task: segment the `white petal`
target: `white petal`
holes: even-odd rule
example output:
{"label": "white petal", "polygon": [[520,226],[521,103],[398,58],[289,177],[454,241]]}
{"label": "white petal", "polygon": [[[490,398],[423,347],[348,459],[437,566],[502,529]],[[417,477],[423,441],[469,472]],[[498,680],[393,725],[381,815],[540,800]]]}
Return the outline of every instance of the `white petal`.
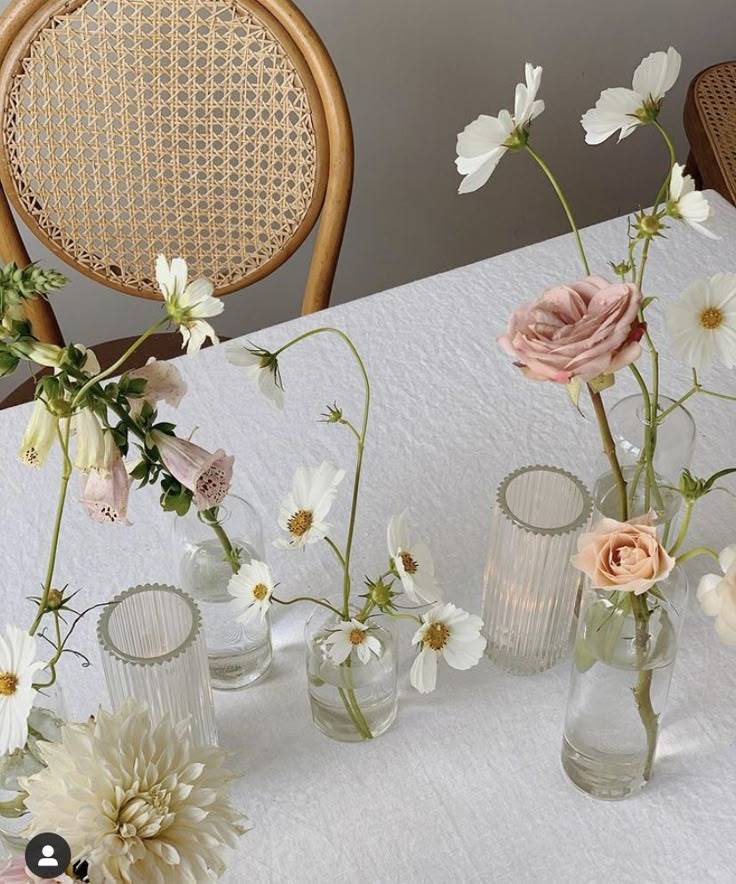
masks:
{"label": "white petal", "polygon": [[719,564],[725,575],[736,562],[736,544],[732,544],[724,548],[719,555]]}
{"label": "white petal", "polygon": [[410,673],[410,683],[417,691],[423,694],[433,692],[436,686],[437,668],[437,653],[425,647],[420,652],[417,656],[412,665]]}
{"label": "white petal", "polygon": [[177,257],[172,260],[170,266],[170,274],[169,278],[172,291],[179,297],[183,296],[187,287],[188,272],[186,263],[183,258]]}
{"label": "white petal", "polygon": [[474,192],[486,184],[501,159],[506,152],[507,148],[499,148],[482,164],[478,170],[466,176],[461,182],[458,189],[458,193],[463,194]]}
{"label": "white petal", "polygon": [[721,608],[720,594],[719,590],[723,579],[721,575],[711,574],[705,574],[700,581],[697,590],[697,598],[704,613],[709,616],[717,616]]}
{"label": "white petal", "polygon": [[513,123],[509,129],[508,118],[503,118],[481,115],[467,126],[457,137],[456,152],[459,158],[472,158],[484,156],[502,146],[513,129]]}
{"label": "white petal", "polygon": [[645,98],[651,98],[657,101],[662,98],[675,82],[679,74],[681,63],[681,57],[677,51],[670,47],[666,53],[661,51],[652,53],[641,61],[634,73],[632,81],[632,86],[635,91]]}
{"label": "white petal", "polygon": [[581,123],[586,133],[585,142],[592,145],[601,143],[617,131],[621,129],[620,140],[630,134],[640,123],[634,115],[642,105],[642,98],[640,94],[624,88],[618,88],[606,89],[600,96],[594,108],[587,111],[581,119]]}
{"label": "white petal", "polygon": [[446,662],[453,668],[460,670],[466,670],[471,668],[479,662],[483,654],[486,644],[486,639],[482,636],[476,635],[472,640],[460,642],[450,639],[443,650],[443,655]]}

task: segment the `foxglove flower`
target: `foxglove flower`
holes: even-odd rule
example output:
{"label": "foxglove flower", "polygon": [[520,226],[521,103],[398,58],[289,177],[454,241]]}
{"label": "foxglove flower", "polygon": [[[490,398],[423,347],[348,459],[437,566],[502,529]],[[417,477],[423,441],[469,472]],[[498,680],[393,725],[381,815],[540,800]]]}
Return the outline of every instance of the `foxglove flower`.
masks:
{"label": "foxglove flower", "polygon": [[274,402],[278,408],[283,409],[284,398],[277,358],[274,354],[264,350],[245,347],[241,344],[231,341],[224,345],[227,358],[230,363],[244,368],[246,377],[255,382],[263,394]]}
{"label": "foxglove flower", "polygon": [[654,52],[642,60],[633,75],[632,89],[622,87],[607,89],[602,92],[595,106],[583,115],[581,123],[586,133],[585,142],[592,145],[599,144],[620,130],[619,141],[631,134],[638,126],[653,122],[657,117],[666,93],[674,84],[680,72],[681,57],[675,49],[671,47],[665,52]]}
{"label": "foxglove flower", "polygon": [[12,344],[12,349],[37,364],[52,368],[58,368],[62,363],[66,357],[66,349],[57,345],[46,343],[39,341],[34,338],[29,337],[27,338],[21,338]]}
{"label": "foxglove flower", "polygon": [[76,445],[73,463],[76,469],[85,472],[92,470],[106,470],[105,439],[102,425],[96,414],[89,408],[83,408],[72,417],[72,432],[76,437]]}
{"label": "foxglove flower", "polygon": [[0,636],[0,756],[13,752],[24,747],[28,738],[28,719],[36,693],[33,684],[35,674],[45,666],[45,662],[36,660],[36,644],[34,638],[13,624],[7,624],[5,636]]}
{"label": "foxglove flower", "polygon": [[274,588],[272,576],[269,567],[263,562],[255,560],[241,565],[239,572],[231,577],[228,587],[229,593],[243,606],[243,610],[237,619],[247,625],[258,619],[264,624],[267,613],[272,604],[271,599]]}
{"label": "foxglove flower", "polygon": [[224,309],[223,303],[212,295],[214,287],[210,281],[201,277],[189,283],[186,262],[180,258],[173,259],[170,264],[163,255],[158,255],[156,262],[156,278],[165,300],[165,307],[167,314],[178,326],[189,355],[198,352],[207,337],[214,343],[219,342],[213,327],[203,318],[219,315]]}
{"label": "foxglove flower", "polygon": [[128,524],[127,515],[128,500],[131,483],[124,461],[113,439],[112,434],[107,432],[104,439],[105,451],[103,470],[94,469],[82,474],[80,502],[92,519],[99,522]]}
{"label": "foxglove flower", "polygon": [[709,238],[716,239],[720,238],[705,226],[705,222],[712,218],[712,208],[703,194],[695,189],[695,182],[691,176],[684,174],[684,165],[674,164],[671,173],[669,187],[669,200],[667,204],[667,211],[669,215],[683,221],[696,230]]}
{"label": "foxglove flower", "polygon": [[736,543],[721,551],[718,559],[723,574],[707,574],[702,577],[697,590],[697,597],[705,614],[715,618],[715,630],[722,642],[736,647]]}
{"label": "foxglove flower", "polygon": [[129,378],[144,378],[146,383],[142,396],[129,399],[130,411],[131,416],[138,416],[145,402],[155,407],[161,401],[172,407],[178,407],[187,390],[186,384],[178,368],[171,362],[159,360],[152,356],[143,367],[129,372]]}
{"label": "foxglove flower", "polygon": [[720,273],[708,279],[695,280],[683,293],[678,301],[669,306],[667,313],[667,321],[675,353],[697,371],[703,370],[713,362],[719,362],[728,368],[736,368],[736,273]]}
{"label": "foxglove flower", "polygon": [[52,414],[41,399],[35,399],[33,410],[20,447],[19,454],[21,461],[28,465],[37,467],[44,466],[50,450],[57,438],[59,422],[57,417]]}
{"label": "foxglove flower", "polygon": [[331,527],[325,520],[336,496],[338,487],[345,475],[345,471],[337,468],[330,463],[324,462],[316,467],[300,466],[295,473],[292,491],[283,501],[278,521],[279,526],[289,534],[289,539],[275,540],[274,545],[279,548],[299,548],[322,539],[328,535]]}
{"label": "foxglove flower", "polygon": [[354,650],[360,663],[367,664],[370,660],[372,654],[379,658],[383,649],[380,642],[375,636],[370,634],[370,627],[354,618],[348,621],[343,621],[324,641],[328,657],[334,664],[339,665],[345,662]]}
{"label": "foxglove flower", "polygon": [[63,725],[59,742],[44,742],[38,747],[48,767],[21,782],[32,819],[24,834],[27,838],[44,831],[61,832],[71,848],[72,862],[87,861],[90,884],[136,884],[160,882],[201,882],[214,880],[224,872],[223,849],[236,846],[241,816],[228,801],[227,787],[233,776],[223,767],[226,754],[216,747],[193,745],[189,721],[173,723],[168,714],[155,725],[147,708],[129,700],[114,714],[101,710],[86,722]]}
{"label": "foxglove flower", "polygon": [[189,441],[157,431],[151,434],[154,443],[158,448],[162,461],[172,476],[193,493],[193,500],[198,510],[206,510],[220,504],[228,493],[232,478],[234,457],[226,455],[222,448],[212,453]]}
{"label": "foxglove flower", "polygon": [[387,537],[389,553],[391,562],[399,577],[407,597],[416,604],[434,603],[442,600],[442,594],[435,577],[434,566],[431,554],[426,544],[412,537],[408,523],[408,514],[405,510],[400,515],[392,516],[388,524]]}
{"label": "foxglove flower", "polygon": [[507,150],[523,147],[527,143],[530,124],[544,109],[544,102],[536,98],[541,82],[542,68],[528,63],[525,66],[525,84],[518,83],[516,87],[514,116],[507,110],[501,110],[497,117],[482,115],[470,124],[458,135],[456,164],[457,170],[464,178],[459,187],[459,193],[474,192],[486,183]]}
{"label": "foxglove flower", "polygon": [[438,660],[441,656],[453,668],[460,670],[470,669],[478,663],[481,658],[486,645],[486,639],[479,634],[483,624],[481,618],[464,611],[451,603],[437,605],[422,616],[423,623],[412,639],[412,645],[420,645],[420,651],[411,668],[410,679],[411,685],[421,693],[430,693],[436,688],[437,666]]}

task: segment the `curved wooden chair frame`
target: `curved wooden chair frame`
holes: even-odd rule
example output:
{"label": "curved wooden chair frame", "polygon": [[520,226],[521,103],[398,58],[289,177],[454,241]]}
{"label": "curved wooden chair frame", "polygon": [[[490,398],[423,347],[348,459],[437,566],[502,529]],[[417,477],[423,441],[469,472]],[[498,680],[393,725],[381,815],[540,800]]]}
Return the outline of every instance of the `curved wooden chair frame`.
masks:
{"label": "curved wooden chair frame", "polygon": [[[245,12],[262,21],[288,55],[307,95],[316,148],[313,192],[297,226],[260,265],[236,278],[215,283],[215,294],[222,295],[242,288],[269,274],[293,254],[319,219],[319,226],[302,304],[302,313],[314,312],[328,306],[338,257],[343,237],[351,193],[353,172],[353,149],[352,130],[348,108],[336,70],[319,36],[291,0],[221,0],[235,15]],[[62,243],[49,237],[18,192],[18,162],[13,169],[9,158],[7,120],[9,95],[13,79],[39,30],[48,26],[50,16],[63,16],[83,7],[91,0],[14,0],[0,18],[0,96],[3,144],[0,148],[0,259],[26,265],[30,259],[9,205],[13,206],[35,235],[68,264],[104,285],[140,297],[161,299],[153,284],[132,284],[123,278],[106,277],[65,250]],[[47,300],[39,299],[28,304],[28,314],[37,337],[45,341],[62,344],[63,340],[56,318]]]}

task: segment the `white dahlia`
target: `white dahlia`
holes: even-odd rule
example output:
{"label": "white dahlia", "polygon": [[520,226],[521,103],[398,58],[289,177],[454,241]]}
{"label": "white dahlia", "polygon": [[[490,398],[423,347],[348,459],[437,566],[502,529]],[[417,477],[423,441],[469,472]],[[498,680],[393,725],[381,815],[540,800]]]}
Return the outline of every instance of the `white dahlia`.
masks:
{"label": "white dahlia", "polygon": [[213,880],[224,871],[224,846],[235,847],[241,816],[228,801],[227,787],[233,775],[223,767],[224,752],[213,746],[193,746],[188,722],[173,723],[167,716],[153,727],[148,709],[130,700],[114,714],[100,709],[95,718],[62,726],[61,741],[41,746],[47,768],[20,782],[27,794],[26,805],[33,818],[25,834],[29,837],[41,832],[57,832],[70,844],[73,861],[87,860],[90,884],[166,884],[174,880],[181,884],[196,884]]}

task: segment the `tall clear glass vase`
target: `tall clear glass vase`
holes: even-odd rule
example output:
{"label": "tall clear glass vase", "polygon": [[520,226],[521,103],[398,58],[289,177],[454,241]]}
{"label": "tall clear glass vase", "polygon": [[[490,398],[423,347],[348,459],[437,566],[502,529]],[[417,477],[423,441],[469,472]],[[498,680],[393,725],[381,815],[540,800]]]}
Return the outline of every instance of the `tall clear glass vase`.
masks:
{"label": "tall clear glass vase", "polygon": [[[696,441],[696,425],[687,409],[665,396],[659,396],[659,413],[662,418],[652,436],[651,421],[641,393],[619,399],[608,411],[608,420],[616,447],[616,453],[627,483],[629,517],[641,515],[655,509],[657,521],[666,531],[670,531],[681,504],[681,497],[677,491],[680,473],[691,465]],[[607,460],[601,454],[598,474],[593,486],[593,497],[598,514],[610,518],[621,519],[621,508],[618,487]],[[654,454],[651,468],[646,467],[644,460],[648,445],[653,446]]]}
{"label": "tall clear glass vase", "polygon": [[233,571],[223,546],[223,535],[238,552],[240,564],[256,560],[264,561],[262,522],[252,506],[241,497],[230,493],[210,518],[192,508],[186,516],[173,519],[172,540],[174,562],[179,585],[195,599],[201,611],[212,687],[221,690],[232,690],[246,687],[261,678],[269,669],[273,656],[269,618],[256,618],[246,626],[237,619],[241,609],[227,590]]}
{"label": "tall clear glass vase", "polygon": [[578,788],[597,798],[609,800],[622,799],[636,792],[650,779],[687,605],[688,580],[681,568],[676,567],[667,579],[636,601],[632,593],[584,589],[578,623],[570,690],[567,704],[562,755],[563,768],[570,779]]}

